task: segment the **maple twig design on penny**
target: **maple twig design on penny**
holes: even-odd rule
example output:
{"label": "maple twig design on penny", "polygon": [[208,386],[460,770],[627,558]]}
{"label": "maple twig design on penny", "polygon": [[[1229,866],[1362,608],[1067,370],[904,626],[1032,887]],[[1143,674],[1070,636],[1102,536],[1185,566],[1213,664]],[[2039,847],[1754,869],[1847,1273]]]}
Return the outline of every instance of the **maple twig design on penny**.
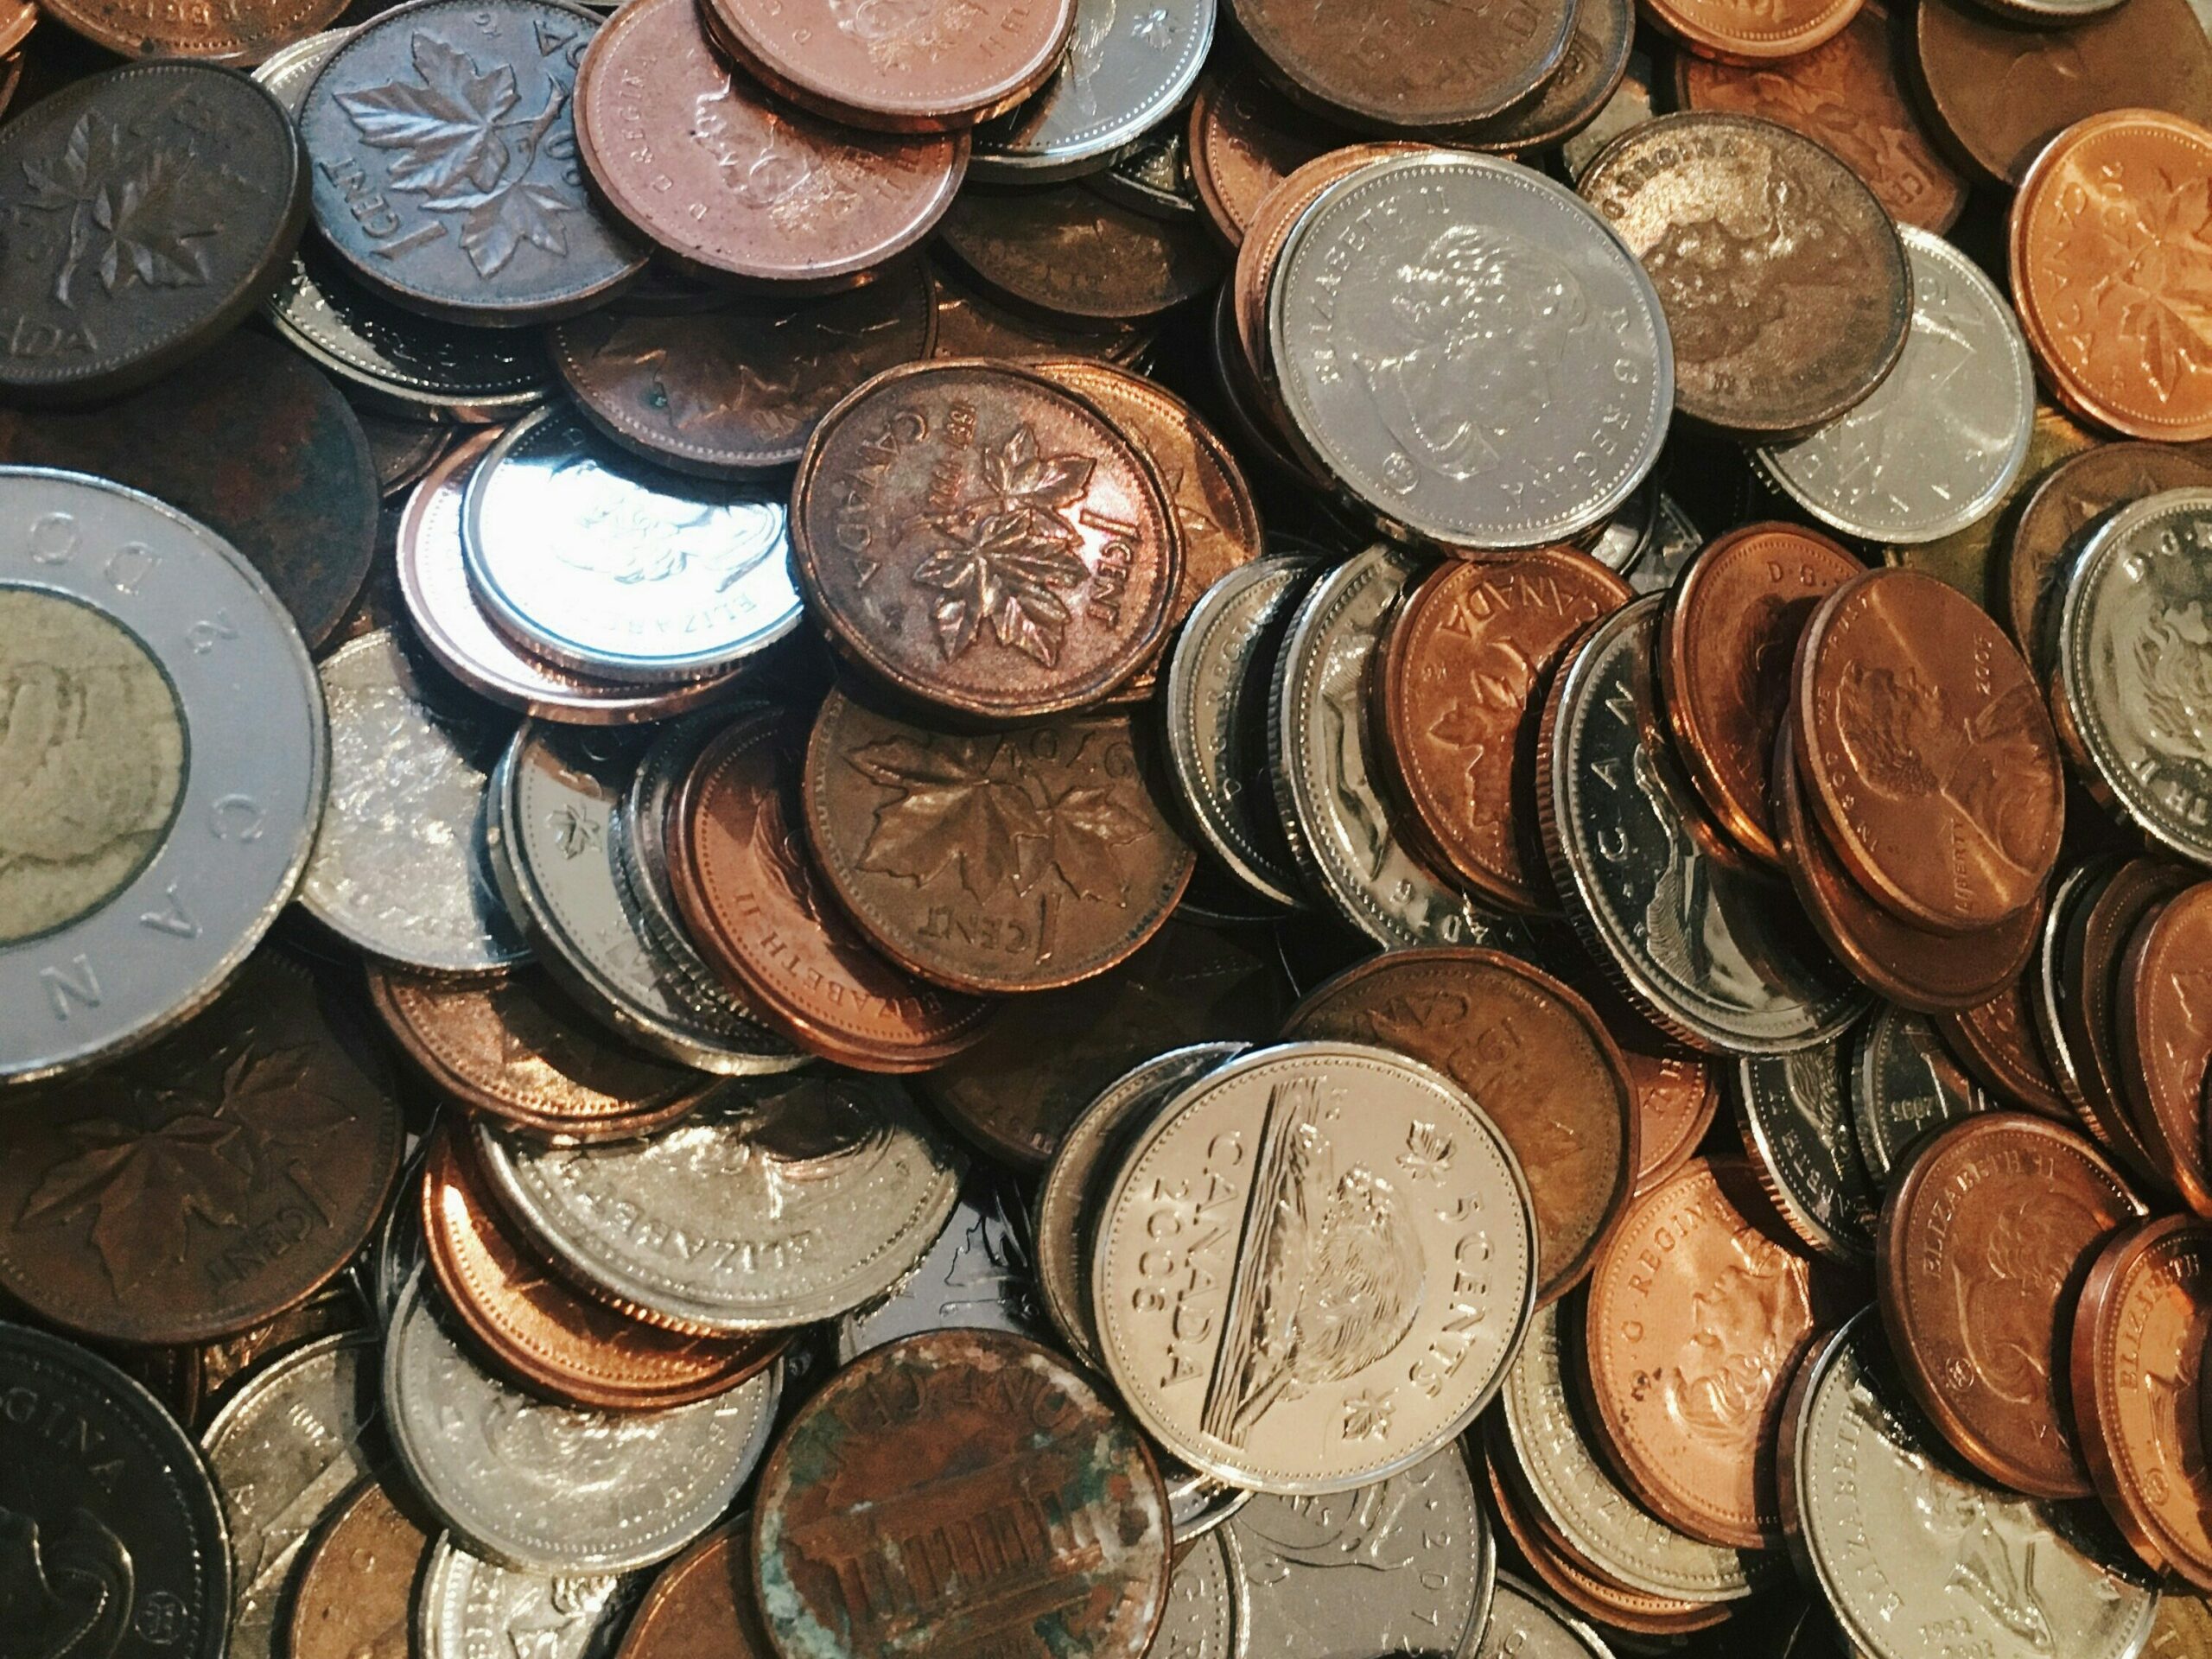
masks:
{"label": "maple twig design on penny", "polygon": [[89,110],[74,124],[62,153],[48,163],[26,160],[22,164],[35,210],[70,213],[67,240],[51,292],[55,302],[73,310],[73,283],[89,261],[110,296],[135,279],[147,288],[204,286],[210,277],[199,240],[219,234],[222,224],[205,189],[194,153],[156,140],[136,143],[116,124]]}
{"label": "maple twig design on penny", "polygon": [[2105,322],[2138,351],[2145,378],[2163,405],[2191,375],[2212,370],[2212,292],[2196,274],[2212,264],[2212,178],[2175,179],[2158,168],[2156,186],[2081,172],[2081,207],[2069,213],[2061,209],[2068,232],[2055,254],[2063,270],[2087,277],[2088,317],[2072,346],[2078,360],[2087,360]]}

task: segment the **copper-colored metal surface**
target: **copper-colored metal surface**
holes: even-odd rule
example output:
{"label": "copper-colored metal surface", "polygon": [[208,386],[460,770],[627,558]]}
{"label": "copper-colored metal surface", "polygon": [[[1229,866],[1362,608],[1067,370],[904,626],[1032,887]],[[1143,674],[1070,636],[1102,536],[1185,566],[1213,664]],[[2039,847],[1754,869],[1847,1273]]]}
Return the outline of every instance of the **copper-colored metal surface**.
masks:
{"label": "copper-colored metal surface", "polygon": [[1721,1093],[1718,1074],[1705,1060],[1624,1041],[1620,1045],[1637,1102],[1639,1157],[1634,1191],[1640,1194],[1660,1184],[1687,1161],[1712,1124],[1719,1110]]}
{"label": "copper-colored metal surface", "polygon": [[410,1649],[415,1582],[432,1542],[430,1535],[397,1503],[381,1484],[372,1478],[341,1502],[295,1570],[286,1651],[291,1659],[402,1659]]}
{"label": "copper-colored metal surface", "polygon": [[2080,1089],[2077,1113],[2090,1133],[2126,1164],[2163,1189],[2171,1189],[2174,1181],[2138,1124],[2134,1089],[2125,1080],[2116,1013],[2121,997],[2123,966],[2129,945],[2144,920],[2200,878],[2191,868],[2162,859],[2131,859],[2111,875],[2069,925],[2061,982],[2072,994],[2059,999],[2056,1012]]}
{"label": "copper-colored metal surface", "polygon": [[1249,66],[1240,63],[1201,82],[1190,111],[1186,148],[1193,183],[1213,229],[1233,248],[1239,245],[1266,195],[1289,174],[1331,146],[1312,116],[1289,105]]}
{"label": "copper-colored metal surface", "polygon": [[2192,1209],[2212,1217],[2212,1153],[2208,1152],[2202,1102],[2212,1052],[2212,880],[2186,889],[2147,916],[2137,927],[2120,967],[2114,1020],[2122,1076],[2131,1093],[2135,1128]]}
{"label": "copper-colored metal surface", "polygon": [[1149,320],[1210,289],[1219,278],[1224,263],[1218,240],[1192,219],[1172,221],[1147,216],[1077,183],[998,189],[970,188],[962,193],[940,225],[939,245],[988,289],[1010,304],[1050,321],[1064,319],[1096,328]]}
{"label": "copper-colored metal surface", "polygon": [[1789,59],[1810,52],[1848,26],[1859,9],[1859,0],[1788,0],[1756,10],[1719,0],[1642,0],[1640,10],[1658,29],[1682,41],[1693,51],[1728,61],[1758,61]]}
{"label": "copper-colored metal surface", "polygon": [[706,1535],[661,1570],[632,1617],[616,1659],[773,1659],[775,1651],[760,1621],[750,1554],[750,1517],[741,1517]]}
{"label": "copper-colored metal surface", "polygon": [[2017,976],[1987,1001],[1961,1010],[1936,1015],[1936,1029],[1953,1053],[1980,1082],[2005,1099],[2050,1117],[2068,1121],[2072,1116],[2035,1030],[2024,982]]}
{"label": "copper-colored metal surface", "polygon": [[2042,476],[2015,520],[2006,556],[2001,618],[2031,662],[2039,660],[2038,621],[2046,596],[2058,577],[2069,542],[2092,520],[2115,505],[2168,489],[2212,485],[2212,456],[2169,444],[2139,442],[2103,444],[2069,457]]}

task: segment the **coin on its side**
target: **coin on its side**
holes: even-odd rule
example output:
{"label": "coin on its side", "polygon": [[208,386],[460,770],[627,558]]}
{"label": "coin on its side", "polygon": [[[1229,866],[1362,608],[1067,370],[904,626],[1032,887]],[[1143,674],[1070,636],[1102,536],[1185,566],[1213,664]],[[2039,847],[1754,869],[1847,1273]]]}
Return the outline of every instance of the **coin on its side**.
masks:
{"label": "coin on its side", "polygon": [[2152,1156],[2152,1147],[2164,1142],[2137,1125],[2134,1087],[2125,1071],[2117,1010],[2122,1006],[2127,950],[2143,921],[2198,879],[2200,872],[2177,861],[2148,858],[2129,860],[2117,868],[2102,867],[2100,877],[2084,880],[2079,898],[2067,907],[2056,971],[2038,977],[2055,995],[2037,997],[2038,1018],[2064,1062],[2070,1103],[2088,1131],[2139,1177],[2162,1190],[2174,1186],[2174,1177]]}
{"label": "coin on its side", "polygon": [[412,1621],[414,1583],[431,1548],[431,1538],[393,1499],[383,1483],[372,1478],[361,1481],[339,1504],[303,1553],[286,1628],[286,1652],[293,1659],[378,1659],[406,1651]]}
{"label": "coin on its side", "polygon": [[1849,1092],[1856,1142],[1867,1172],[1878,1188],[1887,1191],[1892,1175],[1904,1171],[1915,1144],[1951,1123],[1988,1109],[1989,1102],[1944,1048],[1927,1018],[1894,1005],[1885,1005],[1865,1020],[1853,1033],[1849,1064]]}

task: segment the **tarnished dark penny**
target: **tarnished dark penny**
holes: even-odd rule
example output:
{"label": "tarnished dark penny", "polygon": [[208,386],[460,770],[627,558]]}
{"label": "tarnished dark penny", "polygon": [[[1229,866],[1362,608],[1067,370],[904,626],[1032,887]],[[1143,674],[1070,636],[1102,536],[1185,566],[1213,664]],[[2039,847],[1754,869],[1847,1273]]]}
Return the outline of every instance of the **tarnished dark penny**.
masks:
{"label": "tarnished dark penny", "polygon": [[1232,248],[1238,245],[1266,195],[1288,175],[1329,147],[1329,136],[1318,130],[1313,116],[1287,103],[1251,66],[1239,60],[1201,82],[1190,111],[1187,151],[1193,182],[1208,219],[1217,234]]}
{"label": "tarnished dark penny", "polygon": [[2212,121],[2212,46],[2186,0],[2142,0],[2063,28],[2035,27],[2004,21],[1969,0],[1930,0],[1918,6],[1916,24],[1917,87],[1936,119],[1935,131],[1984,175],[2001,183],[2017,185],[2050,138],[2081,119],[2109,110],[2134,107],[2165,110],[2199,123]]}
{"label": "tarnished dark penny", "polygon": [[1238,932],[1215,931],[1172,918],[1141,950],[1113,971],[1060,990],[1023,998],[1014,1018],[999,1021],[971,1048],[928,1073],[921,1085],[930,1103],[995,1157],[1022,1168],[1040,1168],[1052,1159],[1071,1124],[1106,1086],[1130,1068],[1163,1051],[1206,1042],[1264,1040],[1278,1027],[1285,1003],[1271,946]]}
{"label": "tarnished dark penny", "polygon": [[2140,1173],[2163,1189],[2173,1184],[2138,1124],[2134,1090],[2125,1079],[2116,1021],[2127,948],[2144,920],[2200,878],[2191,867],[2158,859],[2129,859],[2094,889],[2068,920],[2060,983],[2069,994],[2056,999],[2057,1025],[2081,1096],[2075,1103],[2085,1127],[2131,1169]]}
{"label": "tarnished dark penny", "polygon": [[1776,121],[1819,142],[1853,167],[1897,220],[1942,234],[1955,223],[1967,203],[1968,183],[1933,146],[1899,79],[1904,56],[1910,52],[1909,23],[1897,21],[1875,0],[1866,0],[1841,32],[1811,51],[1770,65],[1722,62],[1700,55],[1677,54],[1673,73],[1678,109],[1729,111]]}
{"label": "tarnished dark penny", "polygon": [[2017,976],[1991,999],[1968,1008],[1934,1016],[1937,1031],[1955,1056],[1979,1080],[2002,1097],[2047,1116],[2063,1119],[2071,1115],[2037,1038],[2024,981]]}
{"label": "tarnished dark penny", "polygon": [[1791,710],[1796,758],[1822,831],[1851,874],[1885,908],[1929,930],[1962,933],[1997,926],[2031,905],[2054,866],[2063,827],[2063,779],[2050,715],[2015,646],[1990,616],[1948,586],[1917,572],[1885,569],[1853,578],[1821,603],[1800,638]]}
{"label": "tarnished dark penny", "polygon": [[2212,1216],[2212,1150],[2208,1150],[2202,1102],[2209,1068],[2212,1068],[2212,881],[2201,881],[2153,911],[2136,927],[2120,966],[2114,1020],[2121,1071],[2133,1104],[2134,1124],[2159,1166],[2197,1213]]}
{"label": "tarnished dark penny", "polygon": [[989,290],[1016,306],[1096,324],[1126,323],[1154,316],[1208,290],[1221,275],[1224,262],[1217,244],[1197,224],[1159,220],[1110,201],[1077,184],[1009,189],[964,189],[940,224],[939,244]]}
{"label": "tarnished dark penny", "polygon": [[804,1046],[859,1069],[889,1071],[925,1071],[981,1036],[991,1005],[924,984],[880,955],[842,913],[803,841],[799,749],[805,734],[780,713],[760,711],[743,715],[702,751],[671,801],[665,830],[670,877],[677,905],[702,952],[760,1014]]}
{"label": "tarnished dark penny", "polygon": [[807,748],[803,785],[806,832],[829,888],[867,936],[907,969],[952,989],[988,995],[1057,988],[1101,974],[1131,956],[1164,922],[1188,885],[1197,855],[1167,817],[1150,784],[1150,724],[1109,715],[1070,715],[1006,733],[972,734],[919,726],[831,690],[817,718]]}
{"label": "tarnished dark penny", "polygon": [[1142,358],[1154,337],[1151,327],[1141,322],[1089,323],[1081,327],[1071,326],[1071,320],[1013,309],[984,294],[970,278],[951,273],[934,260],[926,262],[937,319],[937,335],[931,355],[942,359],[982,357],[1027,362],[1077,354],[1126,365]]}
{"label": "tarnished dark penny", "polygon": [[1039,716],[1092,702],[1126,683],[1159,649],[1176,595],[1181,565],[1180,530],[1157,470],[1096,404],[1028,370],[969,359],[910,365],[879,375],[831,410],[809,441],[792,497],[793,560],[817,620],[845,653],[903,692],[968,715],[1002,720]]}
{"label": "tarnished dark penny", "polygon": [[577,67],[600,24],[594,13],[549,0],[420,0],[365,24],[337,48],[310,85],[299,111],[300,130],[315,160],[312,210],[325,242],[351,273],[411,310],[473,326],[524,326],[578,313],[604,301],[642,275],[647,253],[590,196],[576,154],[573,104]]}
{"label": "tarnished dark penny", "polygon": [[1592,125],[1621,85],[1633,54],[1636,15],[1630,0],[1575,0],[1573,32],[1561,59],[1533,100],[1454,136],[1457,143],[1495,152],[1523,153],[1559,144]]}
{"label": "tarnished dark penny", "polygon": [[1713,111],[1665,116],[1627,131],[1591,164],[1578,188],[1643,263],[1658,293],[1673,340],[1677,409],[1685,416],[1750,438],[1805,434],[1847,412],[1878,386],[1902,353],[1911,318],[1911,283],[1903,246],[1887,210],[1854,172],[1815,141],[1762,118]]}
{"label": "tarnished dark penny", "polygon": [[262,335],[244,332],[187,369],[96,411],[30,413],[0,408],[0,461],[62,467],[107,478],[155,496],[215,531],[247,558],[277,593],[311,650],[327,640],[360,590],[375,550],[380,503],[378,481],[362,424],[325,377],[298,354]]}
{"label": "tarnished dark penny", "polygon": [[389,1066],[363,1030],[297,962],[264,946],[214,1005],[162,1043],[82,1078],[21,1096],[0,1119],[0,1287],[53,1323],[113,1342],[194,1344],[257,1325],[305,1298],[347,1264],[373,1227],[398,1172],[404,1124]]}
{"label": "tarnished dark penny", "polygon": [[435,465],[454,442],[457,432],[454,427],[357,409],[356,413],[367,443],[380,493],[387,500],[404,493]]}
{"label": "tarnished dark penny", "polygon": [[1866,568],[1828,536],[1800,526],[1770,523],[1743,526],[1710,543],[1671,588],[1662,616],[1656,664],[1663,707],[1680,756],[1705,806],[1737,844],[1765,864],[1778,864],[1781,857],[1767,801],[1775,737],[1789,705],[1793,658],[1799,638],[1817,602]]}
{"label": "tarnished dark penny", "polygon": [[433,1542],[429,1532],[397,1504],[382,1483],[372,1478],[357,1486],[308,1547],[297,1568],[285,1652],[293,1659],[399,1659],[408,1653],[412,1631],[415,1583]]}
{"label": "tarnished dark penny", "polygon": [[1536,91],[1560,63],[1572,29],[1575,6],[1558,0],[1518,0],[1505,8],[1464,9],[1409,0],[1376,0],[1350,13],[1314,7],[1300,0],[1228,0],[1228,10],[1239,32],[1290,96],[1327,116],[1382,133],[1427,133],[1467,125],[1501,114]]}
{"label": "tarnished dark penny", "polygon": [[602,433],[626,447],[676,470],[712,477],[738,477],[795,464],[817,423],[848,390],[883,370],[929,357],[938,317],[928,282],[918,265],[906,262],[861,289],[827,298],[791,302],[738,302],[701,311],[658,315],[604,308],[557,325],[549,334],[550,356],[580,409]]}
{"label": "tarnished dark penny", "polygon": [[760,1618],[751,1560],[751,1522],[748,1515],[709,1532],[660,1571],[631,1618],[615,1659],[775,1659]]}
{"label": "tarnished dark penny", "polygon": [[1719,1077],[1712,1065],[1702,1058],[1662,1051],[1658,1041],[1620,1040],[1619,1046],[1637,1100],[1638,1160],[1633,1190],[1640,1195],[1666,1179],[1691,1156],[1718,1114],[1721,1093]]}
{"label": "tarnished dark penny", "polygon": [[1631,1197],[1639,1165],[1639,1110],[1625,1060],[1599,1017],[1583,999],[1549,976],[1501,953],[1469,947],[1389,950],[1341,974],[1308,995],[1289,1015],[1281,1034],[1286,1040],[1337,1039],[1389,1048],[1435,1067],[1457,1082],[1489,1115],[1519,1160],[1531,1194],[1537,1230],[1537,1306],[1548,1304],[1580,1281]]}
{"label": "tarnished dark penny", "polygon": [[2088,1497],[2093,1488],[2075,1438],[2067,1390],[2069,1324],[2082,1279],[2106,1237],[2144,1212],[2120,1174],[2076,1132],[2033,1115],[2000,1112],[1979,1115],[1943,1129],[1912,1160],[1885,1199],[1877,1237],[1876,1277],[1883,1321],[1906,1382],[1951,1445],[1974,1466],[2005,1486],[2046,1499]]}
{"label": "tarnished dark penny", "polygon": [[601,195],[625,221],[683,268],[717,276],[812,289],[845,287],[926,235],[950,204],[967,167],[968,136],[866,134],[784,104],[712,50],[693,0],[641,0],[621,8],[591,43],[575,80],[576,147]]}
{"label": "tarnished dark penny", "polygon": [[1626,583],[1585,554],[1564,547],[1545,549],[1503,563],[1448,561],[1412,591],[1392,620],[1373,674],[1387,781],[1412,810],[1398,827],[1416,843],[1425,861],[1488,902],[1527,912],[1552,909],[1554,903],[1535,843],[1535,752],[1525,738],[1559,658],[1582,627],[1633,597]]}
{"label": "tarnished dark penny", "polygon": [[226,3],[135,4],[130,0],[55,0],[41,7],[53,18],[111,53],[137,59],[189,59],[241,67],[255,65],[280,49],[327,28],[345,8],[343,0],[226,0]]}
{"label": "tarnished dark penny", "polygon": [[14,117],[0,132],[0,217],[8,226],[7,258],[0,264],[0,392],[44,402],[86,402],[118,394],[156,379],[214,345],[278,288],[306,220],[309,170],[288,114],[270,93],[240,75],[193,62],[168,61],[129,67],[74,81]]}
{"label": "tarnished dark penny", "polygon": [[1150,1453],[1132,1422],[1102,1400],[1082,1372],[1036,1344],[1002,1333],[954,1330],[917,1336],[872,1351],[831,1378],[795,1417],[762,1471],[755,1499],[753,1562],[767,1631],[782,1659],[849,1659],[920,1651],[988,1652],[1007,1659],[1140,1659],[1166,1607],[1171,1560],[1167,1500]]}
{"label": "tarnished dark penny", "polygon": [[1774,5],[1754,7],[1734,4],[1728,0],[1643,0],[1643,13],[1661,30],[1683,42],[1693,51],[1727,61],[1747,62],[1790,59],[1810,52],[1847,27],[1859,9],[1859,0],[1780,0]]}

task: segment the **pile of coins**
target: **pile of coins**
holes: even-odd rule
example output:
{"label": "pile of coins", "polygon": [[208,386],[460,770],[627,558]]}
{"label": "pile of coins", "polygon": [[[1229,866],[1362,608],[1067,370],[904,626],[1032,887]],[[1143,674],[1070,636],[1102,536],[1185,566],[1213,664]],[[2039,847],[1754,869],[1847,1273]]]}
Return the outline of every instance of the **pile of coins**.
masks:
{"label": "pile of coins", "polygon": [[2179,1659],[2212,1648],[2212,41],[2186,0],[1517,0],[1513,6],[1189,0],[0,0],[0,1654],[23,1659],[1200,1659],[1791,1655],[1794,1659]]}

